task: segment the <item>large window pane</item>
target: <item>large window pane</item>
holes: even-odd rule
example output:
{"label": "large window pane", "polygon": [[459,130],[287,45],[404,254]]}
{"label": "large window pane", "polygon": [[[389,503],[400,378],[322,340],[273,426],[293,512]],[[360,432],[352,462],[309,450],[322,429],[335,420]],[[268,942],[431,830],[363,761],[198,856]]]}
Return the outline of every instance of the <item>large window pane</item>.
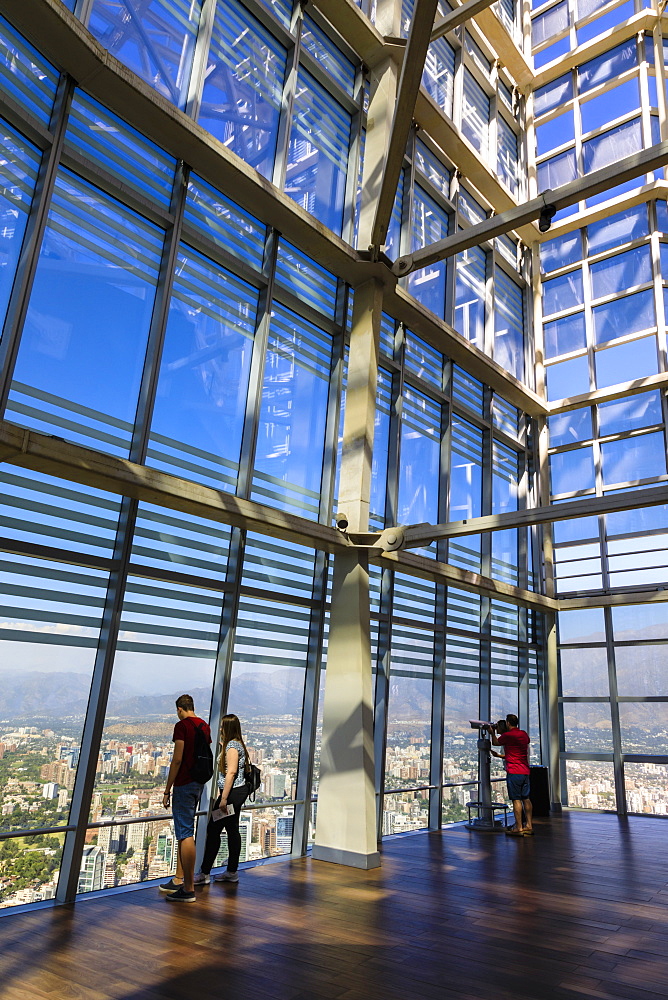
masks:
{"label": "large window pane", "polygon": [[590,255],[602,252],[647,235],[648,231],[647,214],[647,206],[643,204],[625,210],[622,212],[590,224],[587,228],[587,237],[588,251]]}
{"label": "large window pane", "polygon": [[602,462],[604,483],[609,484],[655,477],[666,473],[666,458],[664,433],[654,433],[601,444]]}
{"label": "large window pane", "polygon": [[258,298],[258,291],[222,268],[182,245],[178,259],[160,372],[148,457],[149,463],[190,479],[195,479],[234,493],[236,485]]}
{"label": "large window pane", "polygon": [[489,132],[490,100],[482,88],[475,80],[469,71],[465,69],[464,74],[462,116],[461,133],[468,139],[484,159],[487,155]]}
{"label": "large window pane", "polygon": [[[22,838],[11,839],[0,842],[0,881],[2,885],[2,896],[0,900],[0,909],[54,899],[56,892],[64,839],[64,834],[45,834],[35,833]],[[21,767],[22,758],[18,754],[16,763]]]}
{"label": "large window pane", "polygon": [[537,117],[558,107],[573,98],[572,75],[569,73],[537,89],[534,93],[534,112]]}
{"label": "large window pane", "polygon": [[1,89],[20,105],[24,107],[44,125],[48,125],[51,117],[58,80],[58,74],[55,68],[8,23],[4,18],[0,17],[0,73]]}
{"label": "large window pane", "polygon": [[624,399],[598,404],[599,427],[601,436],[627,431],[646,426],[662,423],[661,402],[658,392],[640,394]]}
{"label": "large window pane", "polygon": [[597,343],[602,343],[620,336],[643,330],[653,328],[656,324],[653,290],[648,290],[619,298],[600,306],[595,307],[593,311],[595,338]]}
{"label": "large window pane", "polygon": [[406,387],[403,399],[401,426],[401,457],[399,475],[399,524],[405,524],[427,522],[438,523],[439,465],[440,461],[440,406],[421,393]]}
{"label": "large window pane", "polygon": [[155,226],[65,170],[58,178],[40,255],[15,372],[10,409],[18,422],[89,444],[102,449],[126,455],[136,409],[161,253],[163,235]]}
{"label": "large window pane", "polygon": [[626,753],[656,755],[664,755],[666,749],[665,732],[668,725],[668,702],[653,702],[643,703],[621,702],[619,706],[622,751]]}
{"label": "large window pane", "polygon": [[497,267],[494,281],[495,299],[494,311],[495,325],[494,360],[521,381],[525,377],[524,360],[524,311],[523,290],[501,270]]}
{"label": "large window pane", "polygon": [[622,117],[640,107],[640,97],[638,79],[634,78],[590,100],[583,102],[581,106],[582,129],[583,133],[595,130],[614,120]]}
{"label": "large window pane", "polygon": [[555,415],[548,418],[550,441],[550,446],[555,447],[587,440],[592,437],[592,429],[591,410],[588,406],[581,409]]}
{"label": "large window pane", "polygon": [[[445,238],[448,234],[449,228],[448,214],[432,199],[416,185],[413,198],[412,239],[412,250],[419,249]],[[446,262],[442,261],[411,273],[408,280],[408,287],[412,294],[426,307],[440,317],[444,315],[445,304]]]}
{"label": "large window pane", "polygon": [[579,357],[550,366],[546,370],[547,393],[549,401],[583,394],[589,391],[590,387],[589,362],[587,356],[583,355]]}
{"label": "large window pane", "polygon": [[267,178],[272,178],[286,62],[286,51],[261,24],[236,0],[222,0],[217,6],[199,117],[199,122],[218,139]]}
{"label": "large window pane", "polygon": [[647,644],[643,643],[635,646],[616,646],[615,651],[618,691],[620,696],[640,697],[651,696],[668,696],[668,644]]}
{"label": "large window pane", "polygon": [[72,101],[65,140],[74,150],[110,173],[121,183],[129,185],[146,198],[156,201],[165,208],[169,208],[172,191],[176,161],[167,155],[157,146],[82,91],[77,90]]}
{"label": "large window pane", "polygon": [[545,324],[543,328],[545,346],[545,357],[550,358],[577,350],[586,346],[586,330],[584,313],[579,313]]}
{"label": "large window pane", "polygon": [[635,764],[625,763],[624,772],[627,808],[629,812],[663,816],[668,815],[668,765],[660,765],[648,763]]}
{"label": "large window pane", "polygon": [[634,286],[651,282],[652,278],[652,271],[649,246],[641,246],[629,251],[612,257],[591,265],[592,295],[595,298],[618,293]]}
{"label": "large window pane", "polygon": [[[640,118],[634,120],[602,134],[593,139],[583,143],[583,162],[585,175],[606,166],[643,148],[642,131]],[[634,186],[639,186],[639,180]]]}
{"label": "large window pane", "polygon": [[579,67],[578,72],[578,86],[581,94],[619,75],[637,64],[637,51],[635,37],[618,46]]}
{"label": "large window pane", "polygon": [[422,82],[427,92],[436,102],[448,116],[452,116],[454,82],[455,53],[452,46],[442,37],[428,47]]}
{"label": "large window pane", "polygon": [[[67,825],[79,756],[81,740],[109,573],[93,568],[20,555],[6,554],[0,563],[0,583],[2,590],[0,654],[2,684],[0,738],[4,752],[0,759],[0,830],[25,829]],[[15,846],[22,852],[28,846],[18,841]]]}
{"label": "large window pane", "polygon": [[543,312],[545,316],[582,304],[583,300],[582,270],[578,269],[542,283]]}
{"label": "large window pane", "polygon": [[560,611],[558,616],[559,636],[559,643],[600,642],[605,640],[605,628],[604,613],[602,607],[593,609]]}
{"label": "large window pane", "polygon": [[599,810],[615,810],[616,804],[613,763],[585,761],[566,761],[568,805],[573,808]]}
{"label": "large window pane", "polygon": [[609,702],[564,702],[563,707],[565,746],[566,751],[595,752],[603,752],[612,751],[612,729]]}
{"label": "large window pane", "polygon": [[328,394],[331,369],[332,339],[311,324],[284,307],[277,305],[273,309],[264,373],[261,413],[255,456],[252,497],[262,503],[292,511],[313,519],[318,518]]}
{"label": "large window pane", "polygon": [[615,641],[633,641],[637,639],[659,639],[668,638],[668,603],[650,604],[612,607],[613,630]]}
{"label": "large window pane", "polygon": [[609,684],[607,654],[605,647],[597,648],[589,647],[585,649],[576,649],[562,648],[559,655],[562,690],[563,696],[598,696],[607,697],[609,693]]}
{"label": "large window pane", "polygon": [[4,322],[35,187],[41,157],[38,149],[0,118],[0,163],[2,182],[0,189],[0,337]]}
{"label": "large window pane", "polygon": [[596,380],[597,388],[601,388],[648,376],[657,372],[657,354],[655,337],[648,337],[595,353]]}
{"label": "large window pane", "polygon": [[114,55],[170,101],[180,107],[185,106],[196,37],[202,4],[201,0],[150,0],[140,5],[120,3],[115,0],[93,0],[88,27],[94,36]]}
{"label": "large window pane", "polygon": [[336,233],[341,234],[351,129],[350,116],[308,72],[300,68],[293,111],[293,120],[290,138],[285,190],[295,201]]}
{"label": "large window pane", "polygon": [[456,286],[455,329],[482,350],[484,343],[486,274],[487,255],[478,247],[474,247],[456,256]]}
{"label": "large window pane", "polygon": [[553,454],[550,459],[550,466],[552,491],[554,495],[582,490],[594,489],[595,483],[595,473],[592,448],[589,446],[584,448]]}

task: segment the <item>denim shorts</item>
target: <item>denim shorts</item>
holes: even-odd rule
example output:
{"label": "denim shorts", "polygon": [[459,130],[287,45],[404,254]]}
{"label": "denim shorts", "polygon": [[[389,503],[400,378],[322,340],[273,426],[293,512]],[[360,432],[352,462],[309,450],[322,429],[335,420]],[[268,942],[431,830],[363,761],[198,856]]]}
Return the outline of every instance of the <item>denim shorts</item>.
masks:
{"label": "denim shorts", "polygon": [[175,836],[178,841],[184,840],[194,835],[194,825],[195,817],[203,787],[199,782],[191,782],[184,785],[174,786],[172,796],[172,808]]}
{"label": "denim shorts", "polygon": [[523,774],[509,774],[506,775],[508,794],[511,800],[521,800],[530,798],[530,788],[529,775]]}

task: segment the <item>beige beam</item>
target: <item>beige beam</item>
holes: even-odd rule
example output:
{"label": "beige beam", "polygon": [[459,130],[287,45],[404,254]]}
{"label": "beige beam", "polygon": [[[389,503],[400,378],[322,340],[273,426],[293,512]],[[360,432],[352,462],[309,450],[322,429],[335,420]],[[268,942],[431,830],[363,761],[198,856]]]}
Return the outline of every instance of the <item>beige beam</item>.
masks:
{"label": "beige beam", "polygon": [[477,534],[484,532],[526,527],[536,524],[547,524],[557,521],[660,505],[668,503],[668,483],[646,489],[611,494],[601,497],[586,497],[568,502],[540,507],[530,508],[503,514],[491,515],[438,525],[419,525],[403,529],[403,547],[421,547],[435,540]]}
{"label": "beige beam", "polygon": [[435,582],[453,586],[463,590],[504,601],[518,606],[534,608],[538,610],[558,610],[559,605],[558,601],[545,596],[444,563],[406,551],[383,551],[379,549],[369,549],[369,555],[372,560],[381,565],[389,565],[397,571]]}
{"label": "beige beam", "polygon": [[[388,229],[413,118],[413,114],[423,72],[425,60],[439,0],[416,0],[394,108],[394,114],[386,153],[382,166],[383,174],[375,207],[375,217],[371,232],[370,247],[377,248],[384,244]],[[475,5],[487,0],[472,0]]]}
{"label": "beige beam", "polygon": [[435,41],[466,22],[490,6],[496,1],[494,0],[467,0],[467,2],[458,7],[453,10],[447,15],[436,23],[431,34],[431,41]]}
{"label": "beige beam", "polygon": [[557,210],[568,207],[583,199],[605,191],[614,186],[658,168],[662,168],[668,161],[668,141],[663,141],[646,149],[623,158],[607,166],[554,189],[542,192],[539,196],[522,205],[488,219],[484,222],[399,258],[394,263],[392,269],[395,274],[403,276],[480,244],[538,218],[544,210],[550,208]]}
{"label": "beige beam", "polygon": [[611,607],[659,603],[665,603],[668,599],[668,587],[650,590],[634,591],[614,594],[600,595],[595,594],[573,598],[566,598],[559,600],[559,610],[563,611],[604,607]]}
{"label": "beige beam", "polygon": [[35,431],[22,428],[7,421],[0,421],[0,461],[6,462],[72,482],[184,512],[221,523],[254,531],[333,553],[346,550],[352,547],[345,537],[335,528],[287,513],[154,469]]}
{"label": "beige beam", "polygon": [[501,394],[507,401],[533,416],[537,416],[548,412],[546,401],[509,373],[462,336],[458,334],[442,320],[438,319],[404,288],[398,285],[385,286],[384,299],[384,311],[403,322],[405,326],[462,367],[471,375]]}

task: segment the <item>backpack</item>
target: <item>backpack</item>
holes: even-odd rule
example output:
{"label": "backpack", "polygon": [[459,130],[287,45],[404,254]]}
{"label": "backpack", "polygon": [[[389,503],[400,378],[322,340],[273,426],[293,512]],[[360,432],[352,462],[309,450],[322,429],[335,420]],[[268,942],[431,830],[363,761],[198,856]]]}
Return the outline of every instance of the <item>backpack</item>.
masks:
{"label": "backpack", "polygon": [[248,798],[255,799],[255,794],[261,783],[261,773],[260,768],[253,764],[246,763],[244,771],[245,780]]}
{"label": "backpack", "polygon": [[203,784],[207,782],[213,775],[214,767],[213,757],[210,744],[208,743],[201,725],[196,725],[194,732],[194,752],[193,763],[190,769],[191,779],[196,782]]}

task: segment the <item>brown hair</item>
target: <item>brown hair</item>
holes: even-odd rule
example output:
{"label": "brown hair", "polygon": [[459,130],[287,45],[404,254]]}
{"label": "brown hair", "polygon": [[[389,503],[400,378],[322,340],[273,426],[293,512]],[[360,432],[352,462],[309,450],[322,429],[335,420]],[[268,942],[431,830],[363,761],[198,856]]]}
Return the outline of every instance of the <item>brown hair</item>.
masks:
{"label": "brown hair", "polygon": [[233,740],[235,740],[242,744],[245,754],[245,760],[248,764],[249,759],[248,752],[242,736],[240,721],[236,715],[232,714],[226,714],[221,718],[220,741],[221,751],[218,760],[218,768],[221,773],[225,773],[225,755],[228,743]]}
{"label": "brown hair", "polygon": [[517,716],[513,714],[509,713],[506,717],[506,721],[511,728],[516,728],[519,724],[519,720]]}
{"label": "brown hair", "polygon": [[176,707],[181,709],[184,711],[194,711],[194,702],[192,696],[186,694],[182,694],[176,701]]}

